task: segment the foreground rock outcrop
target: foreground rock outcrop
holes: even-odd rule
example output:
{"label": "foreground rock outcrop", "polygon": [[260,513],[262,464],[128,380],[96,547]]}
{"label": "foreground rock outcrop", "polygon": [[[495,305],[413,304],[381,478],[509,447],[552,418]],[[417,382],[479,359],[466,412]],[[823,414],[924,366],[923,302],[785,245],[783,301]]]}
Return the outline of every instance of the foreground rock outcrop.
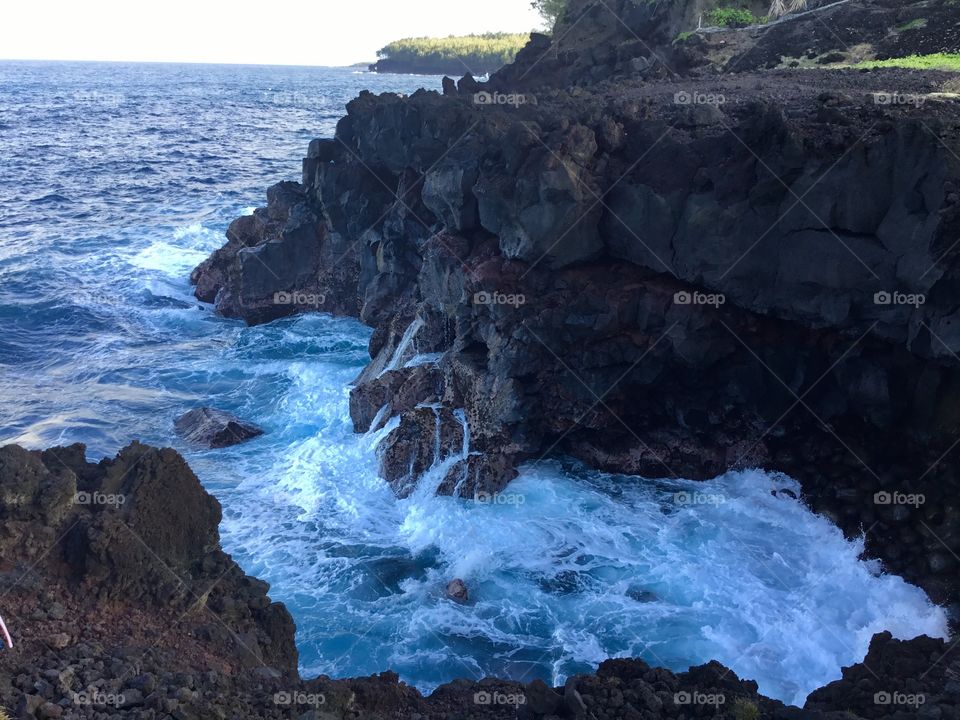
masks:
{"label": "foreground rock outcrop", "polygon": [[457,680],[425,697],[390,673],[359,679],[299,678],[293,623],[283,606],[270,601],[265,583],[247,576],[219,547],[217,528],[221,510],[178,454],[133,443],[112,460],[86,463],[82,445],[31,452],[12,445],[0,449],[0,603],[15,635],[15,648],[0,652],[0,703],[16,718],[184,720],[295,718],[302,720],[430,720],[508,718],[591,720],[678,718],[829,718],[920,717],[956,718],[960,707],[960,657],[944,641],[922,638],[902,643],[885,634],[875,636],[866,662],[844,670],[844,678],[813,693],[804,711],[758,695],[756,684],[713,662],[677,674],[634,659],[604,661],[595,674],[572,676],[563,687],[551,688],[542,681]]}

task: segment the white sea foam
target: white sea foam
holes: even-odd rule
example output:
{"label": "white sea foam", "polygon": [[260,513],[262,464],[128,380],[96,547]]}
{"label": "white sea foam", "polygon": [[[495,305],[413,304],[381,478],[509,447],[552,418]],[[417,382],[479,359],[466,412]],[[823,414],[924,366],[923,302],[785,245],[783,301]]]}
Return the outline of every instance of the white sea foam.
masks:
{"label": "white sea foam", "polygon": [[[227,540],[274,582],[274,595],[290,602],[300,626],[304,671],[343,675],[367,673],[392,667],[426,691],[453,677],[493,674],[546,678],[555,683],[610,656],[637,656],[678,670],[715,658],[759,683],[762,692],[800,705],[811,690],[840,676],[840,667],[863,659],[872,633],[889,628],[896,636],[946,635],[945,616],[919,590],[861,560],[862,542],[845,540],[837,528],[799,502],[770,491],[800,488],[790,478],[758,471],[732,472],[708,483],[651,481],[603,474],[554,461],[527,466],[497,502],[483,503],[436,496],[422,489],[399,501],[377,477],[372,438],[384,435],[353,436],[339,379],[320,363],[290,368],[296,379],[283,405],[316,429],[285,447],[272,469],[246,481],[228,504],[243,509],[245,530],[228,522]],[[442,587],[454,576],[465,579],[472,603],[459,607],[442,598]],[[290,500],[292,507],[257,505],[256,494],[267,486]],[[283,531],[263,533],[265,526],[282,527]],[[433,487],[439,474],[423,482]]]}
{"label": "white sea foam", "polygon": [[[179,278],[187,276],[193,268],[205,259],[210,253],[211,242],[215,237],[222,245],[222,237],[213,231],[196,224],[179,230],[175,233],[174,244],[160,240],[154,242],[130,258],[129,262],[136,268],[159,271],[165,274]],[[185,248],[181,243],[187,236],[194,247],[190,249]]]}

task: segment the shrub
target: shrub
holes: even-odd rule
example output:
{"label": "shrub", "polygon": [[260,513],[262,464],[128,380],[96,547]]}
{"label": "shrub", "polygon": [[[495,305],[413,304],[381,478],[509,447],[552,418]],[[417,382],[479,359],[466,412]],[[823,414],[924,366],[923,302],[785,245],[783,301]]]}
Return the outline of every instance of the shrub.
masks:
{"label": "shrub", "polygon": [[720,27],[743,27],[759,23],[759,19],[749,9],[733,7],[720,7],[709,11],[706,15],[706,20],[709,25]]}
{"label": "shrub", "polygon": [[736,720],[759,720],[760,716],[759,710],[756,704],[743,698],[738,698],[734,704],[734,716]]}
{"label": "shrub", "polygon": [[559,18],[562,14],[567,4],[567,0],[532,0],[531,5],[543,18],[548,28],[551,29],[555,26]]}

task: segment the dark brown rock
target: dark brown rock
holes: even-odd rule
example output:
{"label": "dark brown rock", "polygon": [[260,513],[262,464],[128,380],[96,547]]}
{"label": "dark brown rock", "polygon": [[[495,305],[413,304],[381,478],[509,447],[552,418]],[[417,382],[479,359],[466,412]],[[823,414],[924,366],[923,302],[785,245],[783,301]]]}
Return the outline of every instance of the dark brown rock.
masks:
{"label": "dark brown rock", "polygon": [[245,422],[230,413],[212,408],[205,407],[192,410],[179,417],[174,424],[175,432],[189,442],[211,448],[223,448],[238,444],[263,434],[262,430],[254,425]]}
{"label": "dark brown rock", "polygon": [[447,584],[445,592],[447,597],[452,600],[459,603],[466,603],[469,599],[468,589],[463,580],[458,578],[451,581]]}
{"label": "dark brown rock", "polygon": [[419,478],[436,464],[462,452],[464,440],[463,427],[452,411],[445,408],[418,407],[402,415],[399,426],[388,435],[378,447],[381,476],[393,486],[398,496],[405,497],[413,491]]}

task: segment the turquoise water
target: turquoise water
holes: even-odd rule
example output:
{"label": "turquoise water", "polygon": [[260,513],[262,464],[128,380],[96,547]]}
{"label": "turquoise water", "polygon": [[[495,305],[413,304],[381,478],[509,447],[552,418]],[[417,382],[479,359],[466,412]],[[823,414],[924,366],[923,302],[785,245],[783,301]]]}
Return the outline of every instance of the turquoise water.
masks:
{"label": "turquoise water", "polygon": [[[353,435],[347,407],[348,385],[366,362],[369,330],[352,320],[309,315],[254,328],[220,318],[194,300],[187,279],[190,269],[221,244],[228,221],[262,203],[266,186],[299,175],[299,161],[310,138],[330,135],[346,101],[366,86],[405,92],[439,85],[439,78],[358,75],[349,70],[211,66],[0,63],[0,369],[0,443],[17,442],[32,448],[86,442],[92,457],[111,455],[134,438],[179,449],[224,507],[223,543],[249,573],[264,577],[295,615],[303,673],[348,676],[393,669],[425,691],[456,677],[505,676],[558,682],[611,656],[631,655],[677,669],[716,658],[776,697],[801,704],[808,691],[840,676],[840,667],[861,660],[873,633],[888,628],[900,637],[946,633],[945,618],[919,590],[857,558],[863,548],[795,501],[771,496],[771,489],[798,488],[791,479],[755,471],[728,474],[709,483],[661,482],[598,473],[559,458],[527,466],[497,504],[480,504],[433,496],[430,476],[410,498],[398,500],[376,474],[375,437]],[[228,409],[263,426],[268,434],[238,448],[204,452],[181,446],[171,431],[173,418],[198,404]],[[443,599],[443,586],[455,576],[468,582],[472,602],[461,606]]]}

